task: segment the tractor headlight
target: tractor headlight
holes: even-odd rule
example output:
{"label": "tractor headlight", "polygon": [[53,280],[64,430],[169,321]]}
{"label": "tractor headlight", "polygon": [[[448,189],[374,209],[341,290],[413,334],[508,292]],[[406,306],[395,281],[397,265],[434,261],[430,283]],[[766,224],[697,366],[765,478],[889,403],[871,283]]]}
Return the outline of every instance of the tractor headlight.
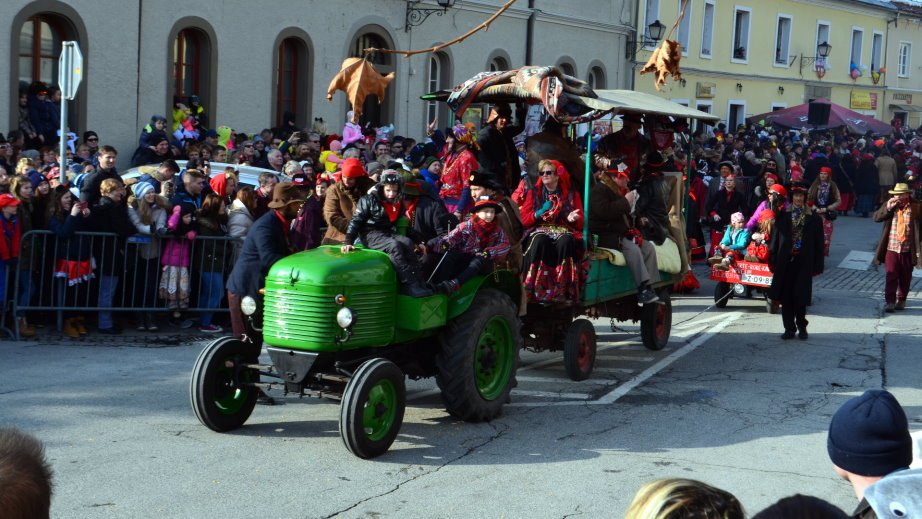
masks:
{"label": "tractor headlight", "polygon": [[257,303],[255,299],[250,296],[244,296],[241,300],[240,306],[243,314],[249,316],[253,315],[257,310]]}
{"label": "tractor headlight", "polygon": [[346,329],[352,325],[354,321],[354,315],[351,309],[344,307],[339,310],[336,315],[336,319],[337,323],[341,328]]}

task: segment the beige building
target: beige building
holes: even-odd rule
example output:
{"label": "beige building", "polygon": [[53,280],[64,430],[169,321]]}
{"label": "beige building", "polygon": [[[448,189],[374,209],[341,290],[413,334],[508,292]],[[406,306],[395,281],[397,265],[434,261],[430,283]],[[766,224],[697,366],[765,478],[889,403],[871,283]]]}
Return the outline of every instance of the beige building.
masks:
{"label": "beige building", "polygon": [[892,44],[887,48],[886,62],[887,66],[886,83],[887,89],[885,99],[888,117],[888,121],[898,117],[906,127],[918,128],[922,123],[922,67],[918,56],[912,54],[922,52],[922,5],[894,2],[898,12],[888,27],[889,38]]}
{"label": "beige building", "polygon": [[[397,49],[427,48],[461,34],[485,20],[505,2],[498,0],[466,0],[429,16],[419,25],[407,27],[408,15],[426,17],[422,9],[439,9],[435,1],[411,2],[400,0],[353,0],[349,2],[239,0],[187,2],[160,0],[7,0],[0,2],[0,55],[9,56],[6,73],[8,89],[0,89],[0,119],[8,129],[18,126],[17,89],[35,79],[57,84],[57,64],[62,40],[77,40],[84,56],[84,78],[75,101],[70,103],[70,129],[98,131],[104,143],[114,144],[126,159],[136,145],[138,133],[154,113],[170,116],[174,97],[200,96],[210,125],[224,125],[253,132],[277,124],[286,109],[296,113],[298,125],[307,125],[316,117],[323,117],[331,132],[339,132],[348,106],[341,92],[329,103],[325,98],[327,86],[346,58],[369,46]],[[388,53],[372,56],[379,70],[396,74],[380,107],[370,102],[364,111],[373,123],[395,122],[398,133],[420,137],[427,121],[438,113],[440,125],[449,123],[445,107],[423,103],[418,97],[427,91],[448,88],[482,70],[516,68],[527,64],[555,64],[600,88],[624,88],[630,85],[623,48],[632,26],[633,2],[625,0],[581,0],[577,3],[546,0],[520,0],[486,31],[436,54],[421,54],[408,59]]]}

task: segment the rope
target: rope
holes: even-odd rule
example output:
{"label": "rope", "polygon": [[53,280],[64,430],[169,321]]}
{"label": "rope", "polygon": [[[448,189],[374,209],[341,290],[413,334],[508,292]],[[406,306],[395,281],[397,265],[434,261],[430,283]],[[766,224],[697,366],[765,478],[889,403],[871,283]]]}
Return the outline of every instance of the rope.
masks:
{"label": "rope", "polygon": [[672,27],[670,31],[664,40],[672,39],[671,38],[685,16],[687,7],[689,3],[689,0],[683,0],[681,10],[679,15]]}

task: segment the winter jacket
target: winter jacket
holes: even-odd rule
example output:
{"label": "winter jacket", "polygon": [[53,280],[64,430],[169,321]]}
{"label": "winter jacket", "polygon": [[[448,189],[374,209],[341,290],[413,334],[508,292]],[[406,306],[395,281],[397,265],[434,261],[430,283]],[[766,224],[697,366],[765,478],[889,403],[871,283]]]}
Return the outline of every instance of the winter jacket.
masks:
{"label": "winter jacket", "polygon": [[138,210],[132,206],[128,208],[128,215],[138,234],[142,235],[138,240],[138,253],[142,259],[148,260],[156,258],[159,254],[161,245],[160,236],[167,234],[166,219],[167,221],[166,210],[157,205],[152,208],[152,222],[150,225],[142,223]]}
{"label": "winter jacket", "polygon": [[474,228],[473,220],[469,219],[454,229],[447,235],[439,239],[438,245],[454,251],[472,255],[486,253],[493,262],[498,264],[503,262],[510,250],[509,241],[501,227],[497,225],[494,232],[490,233],[490,240],[485,246],[481,246],[480,240]]}
{"label": "winter jacket", "polygon": [[[357,204],[356,209],[345,234],[345,244],[352,245],[362,235],[372,230],[392,233],[396,232],[396,224],[389,219],[384,206],[383,185],[379,184],[368,194],[362,197]],[[399,197],[397,203],[401,203]]]}
{"label": "winter jacket", "polygon": [[878,182],[880,187],[886,187],[895,185],[897,177],[897,166],[895,161],[892,157],[886,156],[881,156],[874,160],[874,164],[878,172]]}
{"label": "winter jacket", "polygon": [[97,238],[92,242],[94,256],[101,275],[114,276],[123,271],[124,255],[123,239],[134,233],[135,229],[131,222],[125,205],[116,203],[108,197],[101,197],[98,204],[91,209],[90,218],[90,227],[94,232],[109,233],[114,233],[116,237]]}
{"label": "winter jacket", "polygon": [[253,225],[254,219],[249,210],[240,200],[234,200],[228,210],[228,236],[242,241],[246,236],[251,226]]}
{"label": "winter jacket", "polygon": [[88,260],[92,254],[91,244],[92,238],[88,236],[74,236],[78,232],[85,232],[90,230],[90,222],[88,217],[68,215],[62,220],[52,216],[49,221],[49,230],[58,238],[58,243],[53,245],[55,253],[55,259],[61,259],[77,261]]}
{"label": "winter jacket", "polygon": [[589,196],[589,231],[598,237],[598,245],[605,248],[620,250],[622,240],[633,226],[631,218],[631,206],[628,200],[617,192],[613,181],[603,176],[603,179],[591,188]]}
{"label": "winter jacket", "polygon": [[[202,217],[197,220],[198,232],[193,247],[193,269],[198,272],[224,272],[232,256],[232,242],[223,238],[227,236],[226,229],[222,222],[215,219]],[[210,237],[210,239],[200,239],[203,237]]]}
{"label": "winter jacket", "polygon": [[[912,228],[910,240],[910,254],[913,264],[917,268],[922,268],[922,247],[920,247],[920,238],[922,238],[922,202],[912,200],[911,207]],[[882,234],[875,252],[874,264],[884,264],[888,246],[889,238],[895,211],[887,209],[887,205],[885,202],[873,216],[875,222],[883,222]]]}
{"label": "winter jacket", "polygon": [[750,231],[744,227],[740,229],[735,229],[731,226],[728,226],[720,243],[720,245],[727,246],[732,250],[742,255],[744,255],[750,240]]}
{"label": "winter jacket", "polygon": [[425,190],[417,199],[414,216],[411,217],[413,237],[430,245],[441,236],[448,234],[450,226],[457,223],[455,216],[448,212],[443,202],[436,196]]}
{"label": "winter jacket", "polygon": [[329,226],[321,244],[340,244],[344,242],[346,231],[352,218],[357,201],[375,185],[373,180],[368,177],[360,177],[353,189],[347,189],[341,181],[334,184],[327,190],[326,197],[323,208],[323,218]]}
{"label": "winter jacket", "polygon": [[289,225],[282,222],[275,211],[271,211],[256,220],[250,230],[235,263],[226,285],[228,291],[239,296],[250,296],[261,300],[258,290],[264,286],[265,278],[273,264],[287,255],[291,253],[283,225]]}
{"label": "winter jacket", "polygon": [[302,206],[297,216],[293,222],[289,237],[292,245],[298,251],[306,250],[318,247],[321,242],[321,237],[320,227],[323,222],[323,209],[320,201],[311,193]]}
{"label": "winter jacket", "polygon": [[98,169],[94,172],[87,175],[84,179],[80,191],[80,201],[87,202],[90,207],[94,206],[99,203],[101,198],[100,187],[103,180],[111,178],[123,181],[115,168],[112,168],[108,170]]}
{"label": "winter jacket", "polygon": [[161,259],[161,264],[165,266],[182,267],[189,268],[191,261],[191,256],[192,242],[197,234],[195,230],[188,230],[184,233],[180,234],[182,231],[181,213],[174,211],[169,217],[167,223],[167,228],[174,235],[171,239],[167,239]]}

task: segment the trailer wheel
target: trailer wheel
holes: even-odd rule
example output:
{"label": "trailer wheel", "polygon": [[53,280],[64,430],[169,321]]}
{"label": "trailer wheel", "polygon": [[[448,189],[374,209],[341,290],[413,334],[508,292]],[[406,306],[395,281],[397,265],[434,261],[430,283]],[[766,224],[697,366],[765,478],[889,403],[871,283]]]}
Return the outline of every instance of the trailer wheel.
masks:
{"label": "trailer wheel", "polygon": [[563,344],[564,356],[564,365],[567,373],[571,380],[581,381],[590,377],[594,366],[597,344],[595,329],[591,321],[587,319],[577,319],[569,325]]}
{"label": "trailer wheel", "polygon": [[733,286],[731,284],[724,282],[718,282],[715,288],[714,296],[715,306],[718,308],[725,308],[732,295]]}
{"label": "trailer wheel", "polygon": [[341,437],[347,449],[358,457],[367,459],[376,457],[386,452],[394,441],[401,427],[405,411],[406,398],[405,379],[403,372],[393,363],[383,358],[375,358],[364,362],[352,376],[346,386],[341,404],[339,425]]}
{"label": "trailer wheel", "polygon": [[642,309],[641,322],[641,335],[644,346],[649,349],[655,351],[663,349],[667,344],[671,333],[672,315],[672,306],[670,296],[668,291],[664,290],[659,293],[659,302],[644,305]]}

